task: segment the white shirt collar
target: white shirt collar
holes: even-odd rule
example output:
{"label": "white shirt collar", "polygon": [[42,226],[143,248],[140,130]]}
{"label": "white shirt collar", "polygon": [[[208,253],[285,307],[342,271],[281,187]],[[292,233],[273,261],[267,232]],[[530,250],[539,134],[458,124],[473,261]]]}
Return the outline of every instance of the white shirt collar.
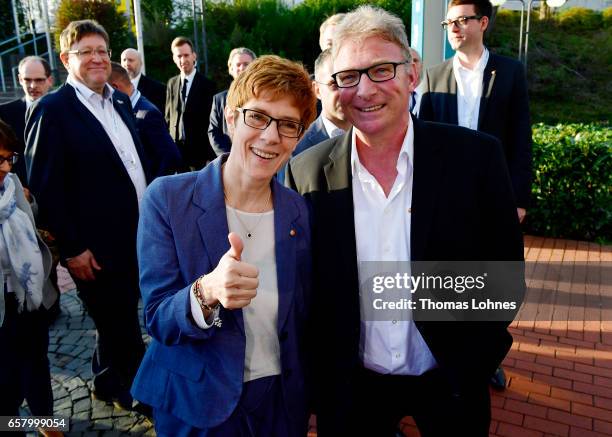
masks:
{"label": "white shirt collar", "polygon": [[188,84],[192,84],[193,83],[193,79],[196,73],[197,69],[195,67],[188,76],[183,75],[185,74],[181,71],[180,76],[181,80],[181,84],[185,78],[186,77],[188,80]]}
{"label": "white shirt collar", "polygon": [[69,74],[66,82],[74,88],[78,92],[83,95],[86,100],[90,100],[92,96],[96,95],[99,99],[104,100],[111,100],[114,90],[107,82],[104,87],[103,95],[101,96],[93,90],[88,87],[76,78],[71,74]]}
{"label": "white shirt collar", "polygon": [[489,57],[489,53],[488,49],[484,46],[483,52],[478,62],[473,70],[471,70],[462,65],[457,55],[453,56],[453,68],[456,70],[464,70],[469,72],[478,73],[483,72],[488,62]]}
{"label": "white shirt collar", "polygon": [[333,137],[332,133],[337,129],[340,129],[344,131],[343,129],[337,126],[331,121],[324,116],[322,114],[321,116],[326,132],[331,139]]}
{"label": "white shirt collar", "polygon": [[[408,126],[397,161],[396,167],[398,174],[403,175],[406,173],[406,164],[411,163],[414,167],[414,137],[413,120],[410,118]],[[365,168],[360,161],[356,147],[356,129],[352,129],[351,136],[351,176],[355,178],[355,174],[359,175]]]}
{"label": "white shirt collar", "polygon": [[139,83],[140,77],[141,79],[142,74],[140,71],[139,74],[131,80],[131,81],[135,88],[137,88]]}

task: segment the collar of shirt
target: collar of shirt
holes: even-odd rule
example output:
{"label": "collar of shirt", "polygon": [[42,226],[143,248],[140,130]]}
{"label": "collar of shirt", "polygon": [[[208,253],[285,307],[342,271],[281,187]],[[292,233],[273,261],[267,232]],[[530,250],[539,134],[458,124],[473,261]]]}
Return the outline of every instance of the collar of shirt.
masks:
{"label": "collar of shirt", "polygon": [[322,120],[326,131],[328,136],[331,138],[333,137],[332,133],[338,129],[342,129],[337,126],[331,121],[324,116],[322,114]]}
{"label": "collar of shirt", "polygon": [[180,75],[180,79],[179,92],[181,88],[182,89],[184,79],[187,78],[187,81],[188,80],[186,93],[188,97],[197,70],[194,68],[192,72],[187,76],[185,76],[181,71]]}
{"label": "collar of shirt", "polygon": [[[405,179],[407,171],[407,166],[411,163],[414,167],[414,132],[412,119],[410,119],[398,158],[396,166],[399,178]],[[369,182],[370,183],[377,182],[367,169],[363,166],[358,155],[356,144],[356,129],[353,129],[351,136],[351,174],[354,178],[356,174],[360,182],[363,183]],[[394,189],[397,184],[397,179],[394,185]],[[392,189],[392,194],[394,190]]]}
{"label": "collar of shirt", "polygon": [[482,74],[487,64],[489,57],[489,53],[488,49],[484,46],[483,52],[479,60],[474,69],[469,69],[462,65],[457,55],[453,56],[453,68],[457,71],[464,71],[466,72]]}
{"label": "collar of shirt", "polygon": [[34,101],[30,96],[26,95],[24,99],[24,100],[26,104],[26,109],[29,109],[32,105],[34,102]]}
{"label": "collar of shirt", "polygon": [[135,88],[138,88],[140,77],[141,79],[142,73],[139,73],[135,78],[131,79],[131,83],[133,84]]}
{"label": "collar of shirt", "polygon": [[131,94],[130,99],[132,107],[133,108],[135,108],[136,105],[141,96],[141,93],[135,88],[134,87],[134,92]]}
{"label": "collar of shirt", "polygon": [[112,105],[112,97],[114,90],[107,82],[104,87],[103,95],[101,96],[97,93],[78,80],[73,76],[69,74],[66,82],[74,88],[80,94],[84,97],[84,99],[90,102],[94,101],[99,103],[104,108],[104,102],[107,101]]}

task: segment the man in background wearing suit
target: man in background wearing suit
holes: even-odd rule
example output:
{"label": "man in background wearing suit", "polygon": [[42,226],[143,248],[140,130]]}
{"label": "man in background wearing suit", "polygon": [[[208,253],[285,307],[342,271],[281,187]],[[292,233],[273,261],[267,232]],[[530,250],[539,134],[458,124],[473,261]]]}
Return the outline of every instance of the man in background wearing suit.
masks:
{"label": "man in background wearing suit", "polygon": [[[26,175],[25,161],[23,155],[25,148],[24,138],[25,120],[26,109],[31,106],[33,102],[47,94],[53,85],[53,79],[50,66],[46,60],[37,56],[29,56],[22,59],[18,66],[18,80],[24,91],[25,97],[0,105],[0,118],[12,128],[18,138],[20,148],[18,152],[21,156],[15,165],[12,171],[16,173],[24,187],[28,186]],[[26,187],[24,189],[28,198],[28,192]]]}
{"label": "man in background wearing suit", "polygon": [[136,130],[129,97],[112,89],[107,83],[111,70],[108,33],[94,20],[72,21],[60,35],[61,61],[69,73],[66,83],[56,91],[38,100],[28,111],[26,118],[26,162],[31,190],[38,200],[40,224],[55,236],[63,265],[67,267],[77,286],[78,294],[95,324],[97,333],[92,363],[94,397],[125,409],[133,408],[129,389],[144,353],[137,311],[139,292],[136,250],[136,234],[139,212],[139,203],[152,176],[148,170],[146,158]]}
{"label": "man in background wearing suit", "polygon": [[[339,89],[341,106],[353,127],[347,134],[327,140],[291,159],[286,180],[311,203],[313,267],[312,341],[310,356],[326,358],[313,360],[314,404],[320,437],[345,435],[394,436],[400,419],[411,414],[423,436],[468,435],[474,437],[488,436],[491,415],[488,380],[510,348],[513,339],[507,331],[508,321],[493,322],[429,321],[406,319],[406,310],[402,312],[403,321],[386,316],[381,320],[368,319],[359,287],[373,275],[386,275],[388,262],[401,263],[473,260],[523,261],[523,244],[512,196],[512,190],[500,144],[495,138],[464,128],[420,121],[409,115],[409,98],[417,80],[402,19],[376,7],[365,5],[348,14],[336,28],[332,47],[333,77]],[[514,272],[505,285],[511,285],[520,299],[525,286],[522,272]]]}
{"label": "man in background wearing suit", "polygon": [[484,34],[488,27],[493,5],[487,0],[453,0],[449,4],[443,27],[447,29],[448,41],[456,52],[455,56],[447,61],[427,70],[420,88],[422,96],[419,112],[419,119],[455,124],[490,134],[499,139],[503,147],[512,182],[519,220],[523,222],[530,197],[532,169],[532,140],[527,85],[523,65],[518,61],[489,52],[483,43]]}
{"label": "man in background wearing suit", "polygon": [[196,70],[197,55],[194,51],[192,42],[184,37],[176,37],[171,44],[171,49],[174,61],[181,73],[169,79],[167,86],[165,116],[172,137],[180,150],[186,169],[197,170],[203,168],[206,163],[214,159],[216,155],[209,142],[206,132],[206,128],[209,124],[212,99],[215,92],[215,86],[210,80]]}
{"label": "man in background wearing suit", "polygon": [[[214,95],[210,116],[210,121],[208,129],[208,136],[211,145],[217,156],[230,151],[231,143],[224,114],[228,90],[227,89]],[[255,52],[245,47],[239,47],[232,50],[229,55],[228,60],[228,70],[230,75],[234,80],[256,58]]]}
{"label": "man in background wearing suit", "polygon": [[331,75],[332,69],[331,49],[325,49],[318,57],[315,61],[315,79],[313,82],[313,88],[318,99],[321,101],[322,111],[318,118],[311,124],[300,141],[299,141],[293,154],[294,156],[311,147],[323,141],[336,136],[341,135],[351,127],[350,123],[346,119],[345,115],[339,101],[339,91]]}
{"label": "man in background wearing suit", "polygon": [[109,83],[112,87],[129,96],[136,121],[136,126],[153,174],[158,175],[165,175],[174,174],[182,168],[182,161],[179,150],[169,134],[162,114],[149,100],[136,89],[130,80],[128,73],[121,65],[115,62],[111,62],[112,70]]}
{"label": "man in background wearing suit", "polygon": [[152,103],[156,106],[159,111],[163,114],[165,109],[166,93],[166,88],[162,83],[142,74],[142,58],[140,54],[136,49],[128,48],[121,53],[121,64],[127,71],[134,87]]}

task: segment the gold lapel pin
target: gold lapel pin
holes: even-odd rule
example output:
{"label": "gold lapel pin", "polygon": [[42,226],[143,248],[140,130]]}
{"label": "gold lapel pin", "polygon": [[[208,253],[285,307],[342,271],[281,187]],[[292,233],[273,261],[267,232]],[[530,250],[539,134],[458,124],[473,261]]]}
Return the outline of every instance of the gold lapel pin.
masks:
{"label": "gold lapel pin", "polygon": [[291,234],[289,235],[293,237],[297,234],[296,233],[295,229],[291,229],[289,234]]}

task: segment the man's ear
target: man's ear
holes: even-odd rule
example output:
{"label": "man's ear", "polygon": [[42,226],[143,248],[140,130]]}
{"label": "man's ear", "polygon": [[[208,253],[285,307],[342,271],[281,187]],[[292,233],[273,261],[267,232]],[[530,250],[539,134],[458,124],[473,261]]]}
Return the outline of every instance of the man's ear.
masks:
{"label": "man's ear", "polygon": [[313,80],[312,83],[312,88],[317,98],[317,99],[321,100],[320,91],[320,86],[317,82]]}
{"label": "man's ear", "polygon": [[486,32],[487,29],[489,24],[489,18],[485,16],[484,15],[481,19],[481,30],[482,32]]}
{"label": "man's ear", "polygon": [[23,81],[21,75],[19,74],[17,75],[18,79],[18,82],[22,85],[23,85]]}
{"label": "man's ear", "polygon": [[67,52],[64,52],[60,53],[60,59],[62,63],[67,70],[69,70],[69,62],[68,64],[69,55]]}

